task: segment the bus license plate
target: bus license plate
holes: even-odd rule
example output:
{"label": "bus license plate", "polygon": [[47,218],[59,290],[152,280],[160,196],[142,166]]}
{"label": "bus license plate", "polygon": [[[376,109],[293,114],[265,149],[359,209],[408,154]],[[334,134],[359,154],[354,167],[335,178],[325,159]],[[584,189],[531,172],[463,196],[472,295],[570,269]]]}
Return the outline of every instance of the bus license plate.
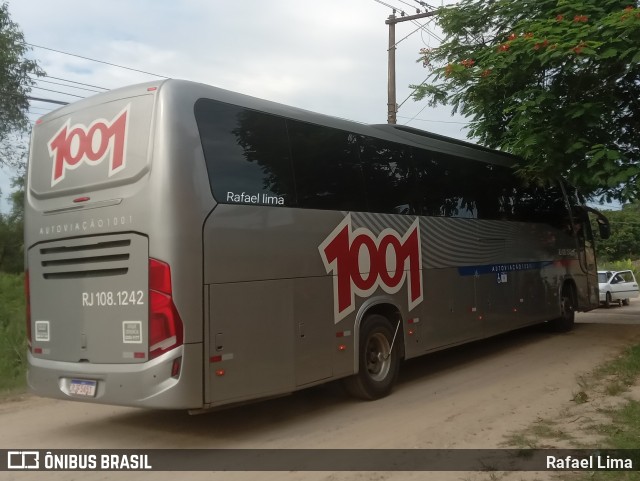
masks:
{"label": "bus license plate", "polygon": [[70,394],[77,396],[84,397],[95,397],[97,384],[97,381],[93,380],[88,380],[72,379],[70,383],[69,390]]}

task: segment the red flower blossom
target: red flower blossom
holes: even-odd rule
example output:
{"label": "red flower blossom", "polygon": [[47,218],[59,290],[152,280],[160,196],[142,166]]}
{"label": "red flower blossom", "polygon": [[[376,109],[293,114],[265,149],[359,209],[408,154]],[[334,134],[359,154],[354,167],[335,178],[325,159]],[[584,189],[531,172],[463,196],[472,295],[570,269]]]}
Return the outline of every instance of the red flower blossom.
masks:
{"label": "red flower blossom", "polygon": [[466,59],[462,61],[461,60],[461,65],[467,68],[468,68],[472,67],[475,63],[476,62],[472,59]]}
{"label": "red flower blossom", "polygon": [[634,7],[630,5],[631,6],[627,6],[624,10],[624,11],[629,12],[635,9],[634,8]]}
{"label": "red flower blossom", "polygon": [[510,47],[508,44],[501,44],[498,49],[499,51],[504,52],[508,51]]}
{"label": "red flower blossom", "polygon": [[572,49],[574,52],[575,53],[579,55],[582,51],[585,45],[585,43],[581,41],[577,46]]}
{"label": "red flower blossom", "polygon": [[518,36],[514,33],[511,33],[509,37],[508,36],[508,40],[510,40],[511,41],[516,39],[517,37]]}
{"label": "red flower blossom", "polygon": [[536,42],[533,48],[535,49],[533,50],[538,50],[542,48],[547,47],[549,44],[548,40],[546,39],[542,42]]}
{"label": "red flower blossom", "polygon": [[584,23],[588,21],[588,17],[584,15],[576,15],[573,21],[576,23]]}
{"label": "red flower blossom", "polygon": [[563,21],[564,17],[563,15],[557,15],[556,17],[556,21],[560,22]]}
{"label": "red flower blossom", "polygon": [[482,71],[481,76],[484,78],[488,77],[491,73],[492,72],[491,69],[484,69],[486,70]]}

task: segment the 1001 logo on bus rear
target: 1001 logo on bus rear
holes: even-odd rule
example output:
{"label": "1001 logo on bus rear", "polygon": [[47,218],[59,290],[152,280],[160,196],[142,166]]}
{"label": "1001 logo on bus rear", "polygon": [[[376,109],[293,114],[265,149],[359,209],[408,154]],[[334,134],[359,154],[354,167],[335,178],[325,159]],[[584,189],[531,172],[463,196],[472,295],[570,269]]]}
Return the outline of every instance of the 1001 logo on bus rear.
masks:
{"label": "1001 logo on bus rear", "polygon": [[408,309],[411,310],[423,301],[421,266],[421,248],[419,222],[417,218],[404,235],[390,228],[384,229],[377,237],[368,229],[361,227],[353,230],[350,213],[320,245],[319,249],[326,271],[334,275],[334,314],[336,323],[355,310],[355,295],[362,297],[370,296],[379,288],[389,294],[396,294],[407,282]]}
{"label": "1001 logo on bus rear", "polygon": [[126,162],[125,156],[127,135],[127,123],[130,105],[128,105],[110,121],[103,119],[96,120],[88,126],[81,124],[74,124],[72,127],[70,118],[48,143],[49,153],[53,160],[51,184],[52,187],[64,179],[67,171],[76,169],[84,163],[90,166],[94,166],[109,158],[109,177],[125,168]]}

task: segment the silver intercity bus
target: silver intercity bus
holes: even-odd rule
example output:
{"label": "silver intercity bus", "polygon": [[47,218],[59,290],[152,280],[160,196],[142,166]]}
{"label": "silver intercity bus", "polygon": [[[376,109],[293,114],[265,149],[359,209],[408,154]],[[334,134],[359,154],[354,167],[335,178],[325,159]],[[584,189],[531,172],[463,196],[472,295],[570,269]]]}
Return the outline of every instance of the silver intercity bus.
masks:
{"label": "silver intercity bus", "polygon": [[[402,360],[537,323],[548,323],[560,331],[572,328],[575,311],[598,307],[599,297],[593,238],[586,207],[580,204],[575,190],[561,182],[545,186],[524,183],[512,171],[512,156],[404,126],[362,125],[186,81],[168,80],[123,88],[91,97],[46,115],[33,127],[25,211],[26,288],[28,300],[29,386],[40,395],[80,401],[157,408],[204,409],[278,395],[341,378],[352,393],[364,399],[377,399],[390,393]],[[604,233],[607,219],[598,217]]]}

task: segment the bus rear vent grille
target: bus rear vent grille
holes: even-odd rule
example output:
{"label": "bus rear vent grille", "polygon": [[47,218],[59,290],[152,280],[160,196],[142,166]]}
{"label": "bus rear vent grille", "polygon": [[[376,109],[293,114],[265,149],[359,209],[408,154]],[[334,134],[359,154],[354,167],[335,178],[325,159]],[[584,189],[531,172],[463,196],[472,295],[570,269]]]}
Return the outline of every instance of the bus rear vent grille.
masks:
{"label": "bus rear vent grille", "polygon": [[94,277],[114,276],[127,274],[129,266],[131,240],[127,239],[108,241],[98,241],[94,240],[83,243],[75,242],[69,245],[57,245],[53,247],[43,247],[39,249],[41,267],[45,279],[72,279]]}

